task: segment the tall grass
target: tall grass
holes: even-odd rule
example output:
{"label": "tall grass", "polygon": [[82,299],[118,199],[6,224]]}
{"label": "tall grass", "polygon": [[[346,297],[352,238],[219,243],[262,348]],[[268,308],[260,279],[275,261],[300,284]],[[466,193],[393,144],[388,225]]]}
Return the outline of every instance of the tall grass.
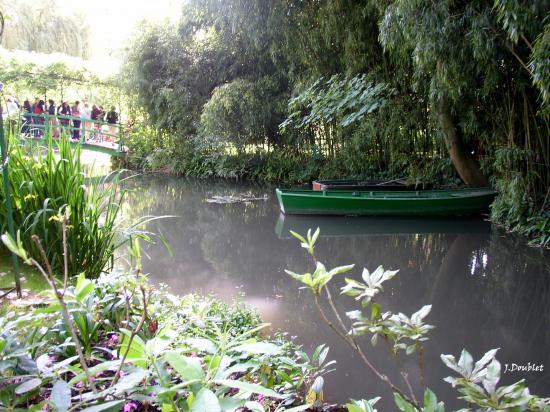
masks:
{"label": "tall grass", "polygon": [[[27,142],[26,144],[12,136],[9,140],[9,178],[16,228],[20,231],[25,248],[35,257],[39,258],[40,254],[31,238],[33,234],[38,236],[41,240],[48,259],[56,272],[61,273],[63,265],[62,246],[62,234],[58,216],[68,209],[70,222],[67,237],[70,275],[75,275],[83,271],[89,279],[98,277],[102,271],[112,268],[114,250],[132,236],[132,227],[128,230],[122,230],[121,204],[125,196],[125,190],[120,188],[119,183],[121,177],[119,172],[101,178],[93,179],[86,178],[82,170],[79,146],[73,149],[68,141],[53,142],[51,138],[46,139],[47,147]],[[5,192],[0,187],[0,229],[5,233],[6,225]]]}

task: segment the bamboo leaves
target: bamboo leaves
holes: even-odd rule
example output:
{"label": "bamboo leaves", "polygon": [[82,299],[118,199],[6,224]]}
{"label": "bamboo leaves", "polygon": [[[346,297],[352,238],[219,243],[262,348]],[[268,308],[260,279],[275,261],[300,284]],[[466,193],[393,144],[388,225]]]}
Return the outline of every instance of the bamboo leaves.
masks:
{"label": "bamboo leaves", "polygon": [[338,122],[343,128],[362,120],[368,114],[385,105],[388,98],[393,92],[389,85],[384,83],[374,83],[365,75],[358,75],[351,78],[339,75],[334,75],[328,80],[320,78],[300,94],[289,102],[289,108],[290,114],[280,127],[284,131],[287,127],[301,128],[325,122]]}

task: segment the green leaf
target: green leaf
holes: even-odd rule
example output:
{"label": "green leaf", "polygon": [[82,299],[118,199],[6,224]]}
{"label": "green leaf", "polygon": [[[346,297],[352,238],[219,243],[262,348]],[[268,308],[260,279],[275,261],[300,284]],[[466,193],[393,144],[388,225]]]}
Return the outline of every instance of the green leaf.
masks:
{"label": "green leaf", "polygon": [[165,359],[176,371],[184,380],[203,380],[205,375],[200,362],[199,358],[184,357],[176,352],[168,352],[164,357]]}
{"label": "green leaf", "polygon": [[396,404],[400,411],[405,412],[417,412],[416,408],[407,401],[398,393],[394,392],[394,400]]}
{"label": "green leaf", "polygon": [[163,403],[161,407],[161,412],[173,412],[174,410],[172,404],[167,403]]}
{"label": "green leaf", "polygon": [[347,408],[348,412],[365,412],[363,409],[356,405],[349,403],[348,403],[344,405]]}
{"label": "green leaf", "polygon": [[305,404],[303,405],[302,405],[290,408],[285,408],[284,411],[287,412],[299,412],[307,410],[311,408],[313,406],[309,404]]}
{"label": "green leaf", "polygon": [[[147,363],[143,360],[146,358],[145,342],[140,337],[136,335],[133,339],[130,344],[128,353],[126,359],[128,361],[132,361],[136,365],[141,367],[145,367]],[[130,342],[131,332],[125,329],[120,329],[120,335],[119,339],[121,343],[119,350],[119,356],[121,357],[128,347],[128,343]]]}
{"label": "green leaf", "polygon": [[242,406],[243,406],[246,401],[243,399],[234,398],[230,397],[227,397],[220,400],[219,399],[220,406],[223,411],[229,411],[233,412],[234,411],[238,408]]}
{"label": "green leaf", "polygon": [[52,406],[59,412],[65,412],[70,408],[71,404],[71,389],[69,385],[65,381],[61,380],[57,380],[54,384],[50,396],[49,401]]}
{"label": "green leaf", "polygon": [[81,412],[98,412],[110,409],[113,409],[119,405],[120,405],[126,401],[123,400],[115,400],[117,401],[112,401],[92,406],[81,410]]}
{"label": "green leaf", "polygon": [[214,382],[217,384],[241,390],[243,391],[255,393],[274,398],[281,399],[286,397],[270,389],[264,387],[260,385],[234,380],[215,380]]}
{"label": "green leaf", "polygon": [[216,345],[211,341],[205,338],[188,338],[183,341],[192,348],[196,350],[211,353],[211,354],[216,352]]}
{"label": "green leaf", "polygon": [[240,352],[245,352],[253,354],[261,354],[276,355],[281,353],[281,348],[274,344],[267,342],[259,342],[255,343],[250,343],[237,346],[230,350]]}
{"label": "green leaf", "polygon": [[376,320],[380,318],[381,312],[380,305],[376,303],[373,303],[371,306],[371,320],[375,321]]}
{"label": "green leaf", "polygon": [[410,355],[416,351],[416,344],[411,344],[406,347],[406,354],[409,355]]}
{"label": "green leaf", "polygon": [[496,389],[498,383],[500,379],[501,369],[501,364],[494,358],[487,367],[485,376],[482,382],[483,385],[489,394],[493,395]]}
{"label": "green leaf", "polygon": [[25,250],[22,245],[19,229],[17,232],[17,242],[7,233],[1,236],[1,240],[10,251],[20,257],[26,264],[30,265],[32,264]]}
{"label": "green leaf", "polygon": [[94,285],[90,280],[86,279],[84,273],[80,273],[78,276],[76,285],[75,290],[75,296],[78,302],[82,302],[94,289]]}
{"label": "green leaf", "polygon": [[130,373],[122,378],[114,385],[113,389],[115,394],[119,394],[136,387],[149,375],[149,371],[146,369],[142,369],[140,368],[135,371]]}
{"label": "green leaf", "polygon": [[328,272],[332,276],[343,273],[347,272],[353,269],[355,265],[353,264],[350,265],[342,266],[334,268]]}
{"label": "green leaf", "polygon": [[[89,368],[89,372],[90,376],[93,376],[100,372],[108,370],[115,370],[121,362],[117,360],[115,361],[109,361],[103,362],[91,368]],[[69,385],[73,385],[79,382],[87,380],[86,373],[82,372],[75,376],[69,381]]]}
{"label": "green leaf", "polygon": [[191,412],[221,412],[221,409],[218,398],[216,396],[212,391],[207,388],[202,388],[197,394],[195,398],[192,403]]}
{"label": "green leaf", "polygon": [[423,412],[436,412],[437,410],[437,398],[433,391],[428,388],[427,387],[424,393],[424,405]]}
{"label": "green leaf", "polygon": [[461,370],[461,374],[462,374],[466,377],[470,376],[473,370],[473,358],[469,352],[464,349],[463,348],[460,358],[458,362],[458,366],[459,366]]}
{"label": "green leaf", "polygon": [[311,387],[311,389],[314,393],[318,394],[322,391],[324,384],[324,380],[322,376],[318,376],[315,380]]}
{"label": "green leaf", "polygon": [[42,382],[42,380],[38,378],[32,378],[22,383],[22,384],[15,388],[15,394],[20,395],[31,391],[34,390],[40,386]]}
{"label": "green leaf", "polygon": [[243,406],[252,412],[265,412],[264,408],[259,402],[255,401],[247,401]]}
{"label": "green leaf", "polygon": [[171,338],[164,336],[157,336],[147,341],[145,345],[145,352],[154,356],[158,356],[165,352],[171,342]]}
{"label": "green leaf", "polygon": [[305,238],[296,232],[290,230],[291,235],[295,237],[297,239],[303,243],[307,243]]}

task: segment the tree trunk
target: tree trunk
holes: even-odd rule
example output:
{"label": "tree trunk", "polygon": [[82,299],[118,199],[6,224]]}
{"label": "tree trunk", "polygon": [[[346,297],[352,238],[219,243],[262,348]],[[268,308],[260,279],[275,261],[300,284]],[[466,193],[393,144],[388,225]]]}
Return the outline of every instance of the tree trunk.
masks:
{"label": "tree trunk", "polygon": [[474,159],[464,146],[458,131],[453,121],[448,99],[445,95],[439,100],[439,120],[445,138],[445,142],[450,155],[451,160],[459,175],[466,185],[473,187],[482,187],[488,185],[488,180],[481,172],[478,165]]}

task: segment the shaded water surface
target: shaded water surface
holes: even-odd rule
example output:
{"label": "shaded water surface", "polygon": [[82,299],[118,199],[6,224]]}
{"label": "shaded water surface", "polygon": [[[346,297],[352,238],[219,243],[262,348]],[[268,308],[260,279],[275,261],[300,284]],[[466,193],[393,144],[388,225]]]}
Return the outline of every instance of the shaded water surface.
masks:
{"label": "shaded water surface", "polygon": [[[434,306],[426,321],[436,326],[426,346],[424,376],[426,382],[449,406],[457,406],[456,393],[442,379],[450,372],[439,359],[441,353],[459,355],[462,348],[467,348],[477,360],[487,349],[500,347],[498,358],[502,364],[544,364],[544,372],[504,373],[503,380],[509,383],[525,378],[533,393],[550,397],[550,257],[548,253],[528,248],[523,240],[505,235],[480,218],[421,219],[385,218],[304,217],[280,216],[273,189],[227,182],[201,182],[157,176],[142,176],[130,183],[134,190],[129,199],[131,213],[178,216],[151,224],[151,230],[161,233],[168,241],[173,251],[171,257],[161,243],[146,247],[150,260],[145,259],[144,271],[150,273],[153,282],[168,284],[174,293],[181,294],[192,292],[213,293],[227,301],[243,293],[245,300],[259,309],[264,319],[293,336],[308,352],[321,343],[327,343],[331,349],[328,357],[337,361],[337,371],[326,376],[325,397],[334,402],[383,395],[379,410],[394,410],[391,394],[329,328],[317,312],[312,297],[284,272],[285,268],[298,272],[311,269],[311,264],[296,240],[288,235],[290,229],[303,233],[310,227],[321,227],[321,234],[317,248],[318,259],[330,267],[353,263],[357,266],[348,276],[359,279],[363,266],[373,271],[379,264],[388,269],[399,269],[398,275],[388,283],[379,301],[383,309],[411,314],[427,303]],[[366,337],[362,343],[374,363],[401,386],[398,369],[407,370],[415,388],[420,388],[421,376],[417,355],[393,359],[382,342],[374,350]],[[259,196],[268,193],[269,200],[245,204],[209,204],[205,200],[214,195],[241,195],[248,193]],[[340,313],[357,308],[353,299],[339,294],[341,278],[334,281],[331,290]]]}

